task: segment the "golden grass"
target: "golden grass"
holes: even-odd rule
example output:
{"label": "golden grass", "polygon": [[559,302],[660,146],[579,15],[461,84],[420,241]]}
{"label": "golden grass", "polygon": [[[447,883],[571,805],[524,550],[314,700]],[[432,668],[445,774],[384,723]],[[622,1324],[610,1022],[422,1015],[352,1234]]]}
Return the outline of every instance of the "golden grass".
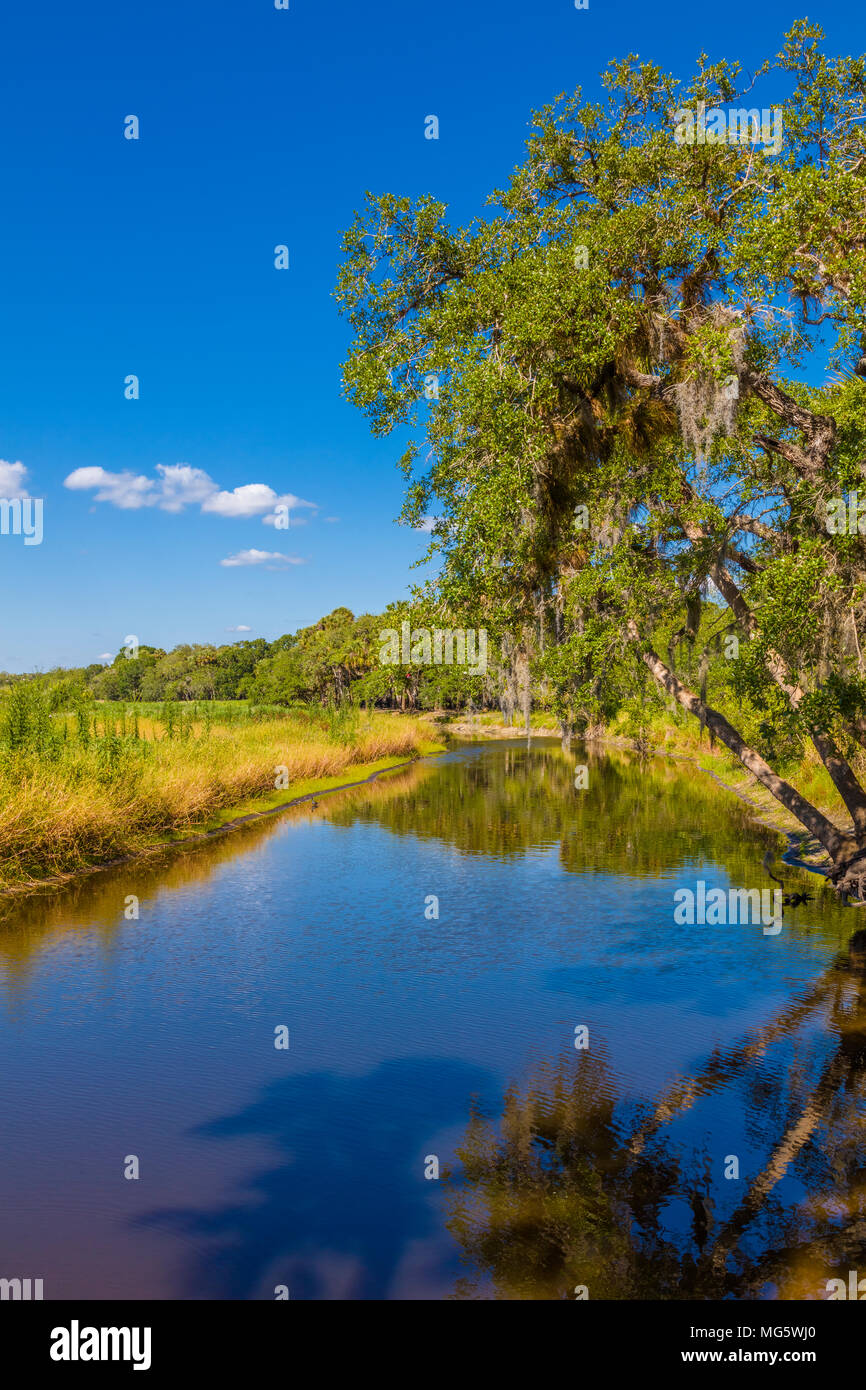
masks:
{"label": "golden grass", "polygon": [[[20,887],[130,854],[166,838],[203,827],[228,808],[266,797],[270,803],[292,800],[300,783],[309,791],[319,782],[340,777],[359,765],[407,759],[435,748],[433,731],[419,719],[375,714],[357,719],[335,736],[305,720],[289,718],[245,725],[215,726],[208,733],[182,741],[161,738],[158,723],[147,720],[145,749],[125,745],[123,754],[108,771],[99,761],[98,741],[88,749],[71,748],[53,762],[29,757],[8,758],[0,768],[0,888]],[[274,792],[279,768],[289,785]]]}

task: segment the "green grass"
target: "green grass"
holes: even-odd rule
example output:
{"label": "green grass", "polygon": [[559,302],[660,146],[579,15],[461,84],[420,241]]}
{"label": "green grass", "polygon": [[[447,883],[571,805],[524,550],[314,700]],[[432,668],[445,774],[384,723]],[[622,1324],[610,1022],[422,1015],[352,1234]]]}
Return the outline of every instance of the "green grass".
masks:
{"label": "green grass", "polygon": [[[302,780],[292,784],[284,790],[248,800],[235,806],[225,808],[211,817],[209,821],[196,829],[200,832],[214,831],[247,815],[274,812],[305,796],[322,793],[366,780],[376,773],[380,773],[402,765],[407,760],[400,757],[386,757],[373,762],[350,765],[341,773],[335,776]],[[424,741],[420,746],[418,756],[426,756],[444,751],[444,744]],[[178,835],[170,835],[169,841],[178,840]]]}
{"label": "green grass", "polygon": [[22,686],[0,727],[0,742],[6,743],[0,763],[0,890],[22,889],[217,826],[252,811],[269,809],[311,791],[354,781],[379,766],[389,766],[440,748],[432,728],[416,718],[362,713],[355,709],[281,711],[279,717],[214,720],[213,710],[166,708],[134,708],[88,707],[71,715],[49,716],[38,692]]}

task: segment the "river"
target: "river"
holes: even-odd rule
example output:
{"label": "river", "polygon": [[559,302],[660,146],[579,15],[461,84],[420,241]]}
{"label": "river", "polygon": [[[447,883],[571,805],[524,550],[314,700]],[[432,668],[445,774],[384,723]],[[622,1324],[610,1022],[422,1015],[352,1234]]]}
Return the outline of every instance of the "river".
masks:
{"label": "river", "polygon": [[[572,752],[546,742],[472,744],[200,844],[87,876],[59,892],[4,904],[0,927],[0,1198],[0,1277],[42,1278],[45,1298],[329,1299],[826,1297],[826,1281],[853,1268],[862,1181],[864,1018],[861,978],[844,956],[861,915],[836,905],[815,877],[785,868],[785,886],[811,894],[770,934],[759,923],[678,925],[673,895],[684,886],[772,888],[761,859],[780,840],[750,819],[749,809],[694,768],[620,753]],[[575,789],[575,758],[588,766],[588,786]]]}

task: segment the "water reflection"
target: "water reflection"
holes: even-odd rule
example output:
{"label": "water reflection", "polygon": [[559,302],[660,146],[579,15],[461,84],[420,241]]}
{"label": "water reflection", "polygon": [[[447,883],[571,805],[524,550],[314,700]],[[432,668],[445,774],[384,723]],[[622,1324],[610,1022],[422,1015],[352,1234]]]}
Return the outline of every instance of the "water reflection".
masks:
{"label": "water reflection", "polygon": [[[750,808],[730,793],[723,793],[708,775],[664,759],[645,760],[617,749],[603,753],[593,743],[566,754],[555,740],[538,740],[528,752],[524,743],[473,746],[373,784],[363,795],[337,799],[322,809],[332,823],[348,826],[365,822],[385,825],[393,834],[436,839],[472,856],[518,857],[533,849],[558,846],[561,865],[571,873],[616,873],[641,878],[688,863],[723,864],[733,879],[773,888],[762,862],[767,847],[779,852],[780,836],[756,821]],[[819,878],[786,869],[786,882],[807,884],[812,895],[823,885]],[[575,789],[575,766],[588,765],[589,786],[584,790]]]}
{"label": "water reflection", "polygon": [[[525,1088],[510,1087],[498,1123],[475,1110],[458,1153],[461,1167],[450,1183],[448,1227],[459,1243],[470,1271],[458,1284],[458,1297],[636,1299],[827,1298],[827,1281],[866,1266],[866,1171],[864,1167],[864,1066],[866,1062],[866,931],[861,930],[816,985],[765,1028],[734,1047],[717,1051],[696,1074],[681,1079],[651,1107],[622,1105],[602,1051],[584,1052],[538,1073]],[[732,1154],[692,1152],[668,1132],[678,1118],[716,1092],[737,1087],[768,1148],[766,1160],[754,1175],[730,1181]],[[809,1067],[796,1043],[798,1029],[816,1012],[822,1012],[828,1047],[816,1067]]]}
{"label": "water reflection", "polygon": [[[845,946],[859,922],[813,876],[785,869],[785,889],[808,888],[814,900],[787,912],[778,938],[747,927],[684,930],[673,923],[673,888],[699,877],[727,886],[768,887],[762,860],[780,841],[710,780],[678,765],[549,744],[470,746],[230,833],[81,878],[53,892],[0,905],[0,1119],[8,1141],[0,1152],[0,1196],[7,1198],[3,1257],[46,1274],[50,1297],[268,1297],[284,1282],[295,1298],[571,1298],[581,1284],[595,1297],[817,1297],[829,1278],[866,1264],[862,1151],[863,943]],[[146,1182],[126,1184],[115,1178],[125,1152],[142,1153]],[[589,1053],[568,1046],[575,1022],[592,1022]],[[292,1051],[274,1053],[273,1025],[292,1026]],[[441,1156],[444,1182],[424,1181],[424,1157]],[[589,764],[589,789],[574,789],[575,762]],[[139,896],[140,920],[124,919],[125,897]],[[425,917],[426,894],[440,895],[440,918]],[[723,1177],[730,1154],[741,1159],[740,1179]]]}
{"label": "water reflection", "polygon": [[[26,896],[0,896],[0,959],[13,981],[35,951],[56,933],[97,928],[107,941],[124,925],[123,902],[130,891],[142,898],[207,881],[219,867],[263,847],[285,819],[323,819],[338,827],[377,823],[396,836],[438,840],[465,855],[517,859],[530,851],[556,846],[562,868],[571,873],[611,873],[641,879],[683,866],[720,865],[734,883],[773,888],[761,861],[767,848],[779,851],[780,836],[756,822],[749,808],[732,796],[721,794],[712,780],[661,759],[648,762],[616,749],[603,754],[592,743],[566,755],[555,740],[537,740],[528,753],[524,742],[468,746],[452,754],[387,773],[364,787],[322,797],[314,811],[306,804],[180,848],[169,846],[116,867],[85,874],[63,885]],[[821,896],[820,911],[785,914],[801,930],[818,930],[842,942],[850,920],[817,876],[786,868],[785,888],[798,886]],[[590,787],[585,791],[574,790],[574,768],[579,761],[589,765]]]}
{"label": "water reflection", "polygon": [[[181,846],[168,844],[116,866],[86,872],[61,885],[52,885],[26,895],[15,893],[0,896],[0,965],[11,993],[27,979],[34,957],[57,936],[84,931],[97,932],[106,951],[129,922],[124,915],[124,902],[131,892],[139,898],[140,909],[179,890],[207,884],[221,868],[265,850],[276,831],[285,820],[308,821],[324,816],[325,795],[313,811],[308,803],[245,824],[225,833],[205,836]],[[351,796],[352,792],[339,792],[338,796]]]}

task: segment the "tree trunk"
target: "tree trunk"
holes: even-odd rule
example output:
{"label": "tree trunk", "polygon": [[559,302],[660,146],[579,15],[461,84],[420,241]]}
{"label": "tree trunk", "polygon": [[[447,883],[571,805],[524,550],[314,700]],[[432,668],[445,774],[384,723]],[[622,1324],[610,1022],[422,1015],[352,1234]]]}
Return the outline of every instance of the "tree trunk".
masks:
{"label": "tree trunk", "polygon": [[517,654],[515,664],[519,699],[523,714],[527,745],[529,747],[531,740],[531,707],[532,703],[530,673],[530,658],[527,644],[524,640]]}
{"label": "tree trunk", "polygon": [[[811,725],[809,735],[853,821],[855,833],[858,837],[866,836],[866,794],[849,765],[842,757],[831,735],[825,730]],[[726,567],[716,562],[710,569],[710,575],[750,637],[758,634],[757,622]],[[792,708],[796,711],[804,698],[805,692],[790,671],[783,657],[769,649],[766,663],[769,673],[788,698]]]}
{"label": "tree trunk", "polygon": [[501,699],[501,706],[507,727],[513,726],[515,709],[517,701],[517,689],[515,673],[515,661],[513,640],[510,634],[506,634],[502,641],[501,670],[503,685]]}
{"label": "tree trunk", "polygon": [[[809,734],[818,753],[852,819],[855,834],[859,840],[866,838],[866,793],[827,730],[810,724]],[[730,572],[722,562],[717,560],[709,568],[709,574],[745,632],[752,638],[759,636],[758,622]],[[770,648],[766,655],[766,667],[771,677],[787,697],[793,710],[797,711],[805,695],[803,688],[790,670],[783,656]],[[705,531],[693,524],[681,522],[684,532],[692,543],[707,539]]]}
{"label": "tree trunk", "polygon": [[[777,775],[756,750],[750,747],[721,713],[706,705],[697,695],[686,689],[652,649],[641,643],[643,661],[660,685],[693,715],[704,723],[756,778],[814,836],[830,856],[836,871],[835,878],[846,871],[851,861],[861,848],[866,854],[866,844],[839,829],[792,786]],[[641,642],[636,625],[632,620],[628,630],[635,641]]]}

